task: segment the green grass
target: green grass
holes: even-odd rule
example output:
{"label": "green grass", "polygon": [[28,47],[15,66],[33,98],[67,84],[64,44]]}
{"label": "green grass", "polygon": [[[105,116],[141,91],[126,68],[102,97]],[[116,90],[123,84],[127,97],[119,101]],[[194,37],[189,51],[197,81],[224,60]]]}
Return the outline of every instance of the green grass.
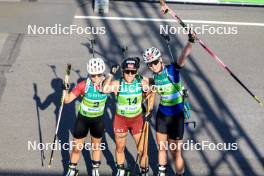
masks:
{"label": "green grass", "polygon": [[241,3],[245,3],[260,4],[264,4],[264,0],[220,0],[220,2],[226,2]]}

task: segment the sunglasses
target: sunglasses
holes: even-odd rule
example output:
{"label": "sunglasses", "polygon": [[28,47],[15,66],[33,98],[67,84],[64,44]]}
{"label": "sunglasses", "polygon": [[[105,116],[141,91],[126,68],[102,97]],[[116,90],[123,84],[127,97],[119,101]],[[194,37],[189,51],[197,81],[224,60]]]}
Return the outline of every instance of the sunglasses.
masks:
{"label": "sunglasses", "polygon": [[151,66],[156,65],[160,63],[160,61],[158,60],[151,62],[147,64],[149,67],[153,67]]}
{"label": "sunglasses", "polygon": [[89,76],[91,76],[91,78],[99,77],[102,77],[102,74],[94,74]]}
{"label": "sunglasses", "polygon": [[124,70],[124,73],[129,75],[130,74],[134,75],[135,74],[138,72],[135,70]]}

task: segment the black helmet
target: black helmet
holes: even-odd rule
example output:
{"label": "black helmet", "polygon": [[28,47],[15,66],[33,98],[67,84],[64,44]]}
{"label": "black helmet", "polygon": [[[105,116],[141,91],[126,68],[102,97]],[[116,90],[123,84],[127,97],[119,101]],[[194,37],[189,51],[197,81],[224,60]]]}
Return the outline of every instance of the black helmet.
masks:
{"label": "black helmet", "polygon": [[122,69],[128,69],[126,68],[130,69],[128,68],[135,69],[139,69],[140,65],[140,61],[139,57],[129,57],[125,59],[122,63]]}

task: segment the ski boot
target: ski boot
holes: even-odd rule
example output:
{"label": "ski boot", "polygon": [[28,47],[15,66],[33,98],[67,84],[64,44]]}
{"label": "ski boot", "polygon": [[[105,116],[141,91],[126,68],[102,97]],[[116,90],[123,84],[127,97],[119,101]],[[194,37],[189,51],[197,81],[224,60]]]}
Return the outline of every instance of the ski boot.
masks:
{"label": "ski boot", "polygon": [[167,168],[165,164],[165,166],[163,165],[159,165],[158,170],[158,176],[167,176]]}
{"label": "ski boot", "polygon": [[68,170],[66,176],[78,176],[79,171],[77,169],[77,164],[71,164],[73,163],[69,164]]}
{"label": "ski boot", "polygon": [[132,176],[132,172],[131,172],[130,168],[125,168],[125,176]]}
{"label": "ski boot", "polygon": [[116,169],[117,167],[117,172],[116,176],[126,176],[126,170],[124,166],[124,164],[117,164]]}
{"label": "ski boot", "polygon": [[184,176],[185,174],[184,175],[184,170],[180,173],[176,173],[176,176]]}
{"label": "ski boot", "polygon": [[99,171],[99,167],[101,163],[100,161],[96,161],[92,160],[92,176],[100,176]]}
{"label": "ski boot", "polygon": [[149,168],[148,167],[146,168],[141,168],[141,172],[137,174],[139,175],[137,176],[148,176]]}
{"label": "ski boot", "polygon": [[177,174],[176,172],[176,176],[184,176],[184,172],[183,174]]}

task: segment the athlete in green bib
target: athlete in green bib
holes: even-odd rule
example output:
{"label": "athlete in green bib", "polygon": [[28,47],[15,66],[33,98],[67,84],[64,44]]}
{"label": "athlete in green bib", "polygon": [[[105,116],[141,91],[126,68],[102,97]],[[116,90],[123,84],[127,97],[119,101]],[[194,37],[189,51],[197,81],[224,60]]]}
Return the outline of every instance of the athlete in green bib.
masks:
{"label": "athlete in green bib", "polygon": [[160,96],[161,97],[160,101],[160,105],[166,106],[170,106],[170,107],[174,106],[183,102],[183,99],[180,92],[178,91],[182,90],[182,84],[180,80],[179,81],[178,83],[171,82],[169,79],[168,74],[166,69],[164,69],[158,74],[154,74],[154,81],[156,86],[157,92]]}
{"label": "athlete in green bib", "polygon": [[77,84],[77,86],[68,94],[68,81],[66,80],[64,84],[64,90],[66,94],[65,103],[69,103],[81,95],[82,95],[82,100],[79,106],[78,116],[75,122],[74,130],[73,135],[74,139],[74,143],[73,149],[71,155],[71,159],[68,171],[65,176],[78,176],[77,164],[79,160],[81,152],[84,147],[85,138],[90,130],[91,135],[92,149],[92,176],[99,176],[99,170],[101,154],[101,149],[102,145],[101,140],[105,130],[104,123],[102,118],[104,113],[105,105],[107,98],[107,94],[105,94],[100,91],[104,78],[103,74],[105,70],[105,65],[104,61],[100,58],[93,58],[89,60],[87,66],[87,70],[89,75],[87,79]]}
{"label": "athlete in green bib", "polygon": [[[160,102],[158,110],[156,117],[156,134],[159,152],[158,154],[159,158],[158,176],[167,176],[167,152],[163,144],[169,143],[169,146],[179,146],[183,143],[184,125],[184,108],[183,95],[182,91],[183,89],[181,80],[180,75],[180,70],[184,65],[187,58],[191,51],[192,47],[192,43],[194,43],[194,36],[190,32],[189,37],[189,41],[184,48],[178,60],[168,65],[165,65],[160,51],[157,48],[153,47],[146,49],[143,54],[144,61],[147,65],[149,69],[153,72],[154,76],[154,81],[157,92],[160,96]],[[181,146],[174,149],[170,148],[175,167],[176,173],[179,176],[184,174],[184,161],[182,155]]]}
{"label": "athlete in green bib", "polygon": [[79,107],[79,113],[87,118],[92,118],[101,117],[104,113],[105,104],[107,99],[107,95],[99,91],[101,90],[97,90],[91,82],[90,78],[88,78],[86,82],[84,96]]}
{"label": "athlete in green bib", "polygon": [[[137,145],[138,145],[142,131],[143,122],[142,113],[143,89],[149,87],[148,79],[142,77],[138,74],[138,70],[140,65],[139,58],[135,57],[129,57],[122,62],[123,77],[118,80],[112,81],[113,76],[116,72],[119,67],[113,66],[108,78],[104,83],[103,89],[105,93],[115,92],[116,100],[116,112],[113,125],[115,136],[116,150],[117,176],[125,176],[125,169],[124,165],[125,161],[125,156],[124,152],[126,144],[126,137],[129,131],[130,131]],[[140,175],[147,175],[148,171],[148,165],[146,160],[141,158],[140,161],[141,172]]]}
{"label": "athlete in green bib", "polygon": [[121,79],[120,82],[120,90],[116,97],[117,97],[117,108],[116,113],[121,116],[125,116],[127,118],[132,118],[142,113],[142,89],[141,84],[142,80],[140,79],[134,79],[132,83],[125,83],[127,82],[123,79]]}

